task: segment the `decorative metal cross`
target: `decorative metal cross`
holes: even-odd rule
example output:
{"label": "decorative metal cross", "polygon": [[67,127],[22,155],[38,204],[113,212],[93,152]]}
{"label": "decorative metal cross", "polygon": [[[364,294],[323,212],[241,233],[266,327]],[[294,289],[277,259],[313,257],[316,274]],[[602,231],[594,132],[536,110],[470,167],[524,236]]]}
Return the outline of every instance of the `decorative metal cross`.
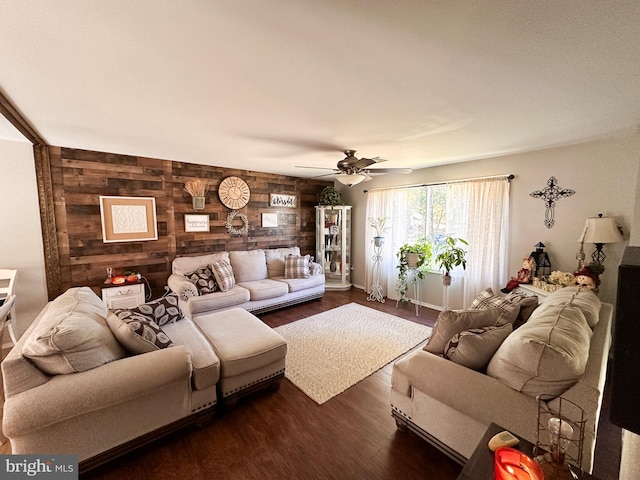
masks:
{"label": "decorative metal cross", "polygon": [[558,180],[552,175],[547,182],[547,186],[543,189],[532,192],[530,196],[537,198],[543,198],[546,207],[544,224],[548,227],[546,228],[552,228],[555,222],[554,215],[555,203],[558,198],[564,197],[568,197],[576,193],[574,190],[558,187]]}

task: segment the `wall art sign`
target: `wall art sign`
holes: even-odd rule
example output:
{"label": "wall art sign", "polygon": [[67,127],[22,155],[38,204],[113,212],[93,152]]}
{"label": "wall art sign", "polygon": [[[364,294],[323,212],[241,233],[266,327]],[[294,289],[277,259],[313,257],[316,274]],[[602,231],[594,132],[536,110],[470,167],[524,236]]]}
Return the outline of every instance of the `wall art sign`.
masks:
{"label": "wall art sign", "polygon": [[185,232],[210,232],[210,219],[209,215],[203,215],[185,214]]}
{"label": "wall art sign", "polygon": [[552,175],[547,182],[547,186],[543,189],[534,191],[529,195],[535,198],[543,198],[545,205],[545,218],[544,223],[548,228],[552,228],[555,223],[555,208],[556,200],[563,197],[568,197],[576,193],[574,190],[559,187],[557,179]]}
{"label": "wall art sign", "polygon": [[262,213],[262,227],[264,228],[268,228],[277,227],[278,225],[278,214],[276,213]]}
{"label": "wall art sign", "polygon": [[296,195],[276,194],[271,193],[270,196],[270,207],[285,207],[296,208]]}
{"label": "wall art sign", "polygon": [[103,239],[103,243],[139,241],[157,240],[156,209],[154,197],[131,197],[109,196],[100,196],[100,204]]}

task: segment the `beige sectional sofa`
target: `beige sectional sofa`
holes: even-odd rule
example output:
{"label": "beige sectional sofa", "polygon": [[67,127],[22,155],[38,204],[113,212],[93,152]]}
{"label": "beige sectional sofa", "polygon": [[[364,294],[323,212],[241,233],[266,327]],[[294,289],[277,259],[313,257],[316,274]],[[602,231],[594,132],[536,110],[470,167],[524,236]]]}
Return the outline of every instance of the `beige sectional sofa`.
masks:
{"label": "beige sectional sofa", "polygon": [[[586,417],[582,464],[585,471],[591,472],[611,340],[612,305],[601,302],[593,292],[579,287],[567,287],[546,297],[533,312],[528,321],[497,343],[495,353],[487,356],[488,365],[476,370],[449,359],[452,345],[462,348],[461,337],[467,336],[474,341],[483,339],[480,330],[492,335],[503,328],[511,329],[497,321],[479,330],[464,312],[441,314],[432,335],[438,333],[440,320],[452,315],[459,324],[458,332],[470,328],[466,333],[456,335],[441,354],[427,351],[429,343],[395,362],[392,372],[391,407],[393,416],[399,428],[412,430],[462,464],[469,458],[491,421],[535,444],[536,440],[538,404],[536,397],[540,398],[542,409],[557,412],[561,401],[569,400],[584,410]],[[486,356],[486,342],[477,350]],[[466,348],[463,352],[468,359],[472,349]],[[448,334],[456,331],[449,322]],[[475,327],[475,334],[467,335]]]}
{"label": "beige sectional sofa", "polygon": [[[181,308],[189,318],[212,312],[239,307],[251,312],[259,313],[319,298],[325,294],[325,277],[319,264],[312,262],[308,255],[301,256],[299,247],[291,247],[265,250],[260,249],[245,251],[218,252],[197,256],[175,258],[172,264],[172,273],[167,282],[172,291],[179,295]],[[201,271],[211,270],[216,280],[213,292],[202,293],[193,277],[195,272]],[[211,265],[230,265],[233,277],[229,288],[223,288],[224,279],[217,279],[218,272]],[[291,270],[287,268],[289,261],[295,261],[300,268]]]}
{"label": "beige sectional sofa", "polygon": [[220,399],[234,400],[246,392],[277,385],[284,373],[287,344],[280,335],[247,311],[239,309],[199,316],[197,320],[184,317],[178,308],[177,296],[171,295],[130,310],[109,311],[97,295],[88,287],[70,289],[47,305],[2,362],[5,400],[2,427],[14,454],[77,454],[80,461],[80,472],[85,471],[130,450],[186,425],[208,421]]}

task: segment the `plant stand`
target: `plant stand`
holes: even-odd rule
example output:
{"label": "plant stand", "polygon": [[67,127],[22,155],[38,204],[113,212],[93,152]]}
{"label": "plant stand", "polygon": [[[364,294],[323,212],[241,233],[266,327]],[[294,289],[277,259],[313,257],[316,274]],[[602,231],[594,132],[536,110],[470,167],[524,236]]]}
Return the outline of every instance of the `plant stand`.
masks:
{"label": "plant stand", "polygon": [[382,286],[380,283],[381,270],[383,258],[382,255],[382,249],[383,241],[381,237],[375,237],[372,241],[374,244],[374,254],[372,258],[373,261],[372,272],[373,283],[370,288],[370,293],[366,300],[371,301],[377,301],[381,303],[385,303],[382,291]]}
{"label": "plant stand", "polygon": [[444,275],[443,278],[443,302],[442,309],[443,311],[448,310],[449,310],[449,288],[451,284],[452,278],[448,275]]}
{"label": "plant stand", "polygon": [[[412,268],[408,268],[409,278],[411,278],[410,283],[413,283],[414,291],[415,302],[416,316],[419,316],[419,311],[420,301],[419,296],[420,288],[420,278],[417,274],[417,270]],[[398,307],[399,301],[398,299],[396,302],[396,308]]]}

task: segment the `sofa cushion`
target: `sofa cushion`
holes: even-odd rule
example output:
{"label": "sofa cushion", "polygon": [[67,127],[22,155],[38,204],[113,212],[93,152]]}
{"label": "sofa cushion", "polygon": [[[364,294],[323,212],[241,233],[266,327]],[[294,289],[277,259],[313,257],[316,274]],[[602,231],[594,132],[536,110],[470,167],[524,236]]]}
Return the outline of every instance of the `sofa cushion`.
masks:
{"label": "sofa cushion", "polygon": [[217,283],[221,291],[224,292],[228,291],[235,286],[235,279],[234,272],[229,262],[223,260],[212,262],[212,269]]}
{"label": "sofa cushion", "polygon": [[578,308],[582,311],[589,326],[593,329],[598,324],[602,302],[592,289],[576,286],[569,286],[558,290],[545,298],[544,305],[555,305],[559,306],[568,305]]}
{"label": "sofa cushion", "polygon": [[239,305],[246,302],[250,301],[250,292],[245,288],[237,285],[225,292],[220,291],[205,295],[196,297],[191,297],[188,301],[187,307],[190,315],[193,315],[213,310],[217,310]]}
{"label": "sofa cushion", "polygon": [[288,255],[285,260],[285,278],[289,279],[304,278],[308,278],[310,275],[310,271],[309,267],[310,263],[310,255],[300,256]]}
{"label": "sofa cushion", "polygon": [[285,258],[289,255],[300,255],[300,249],[297,247],[281,248],[271,249],[265,250],[266,261],[268,277],[270,278],[279,277],[283,277],[285,273]]}
{"label": "sofa cushion", "polygon": [[472,302],[469,309],[476,309],[499,308],[502,312],[498,324],[513,323],[519,314],[520,309],[519,305],[510,301],[504,297],[501,297],[494,294],[491,288],[487,288],[480,292]]}
{"label": "sofa cushion", "polygon": [[151,318],[158,326],[162,326],[166,324],[181,320],[183,316],[178,304],[178,296],[176,293],[172,293],[165,296],[130,309],[118,309],[121,310],[128,310],[133,313],[139,313]]}
{"label": "sofa cushion", "polygon": [[454,362],[469,368],[480,371],[485,369],[495,352],[511,332],[513,328],[512,324],[508,323],[501,326],[487,326],[475,329],[466,330],[454,335],[445,348],[444,353],[444,357]]}
{"label": "sofa cushion", "polygon": [[487,368],[487,374],[501,381],[514,389],[532,397],[541,396],[546,399],[558,396],[575,383],[584,373],[588,359],[592,331],[580,306],[575,304],[573,296],[561,293],[563,289],[548,296],[545,300],[533,313],[527,322],[511,334],[501,345],[491,360]]}
{"label": "sofa cushion", "polygon": [[251,301],[258,301],[282,296],[288,294],[288,286],[282,282],[267,279],[255,281],[238,283],[238,285],[249,290]]}
{"label": "sofa cushion", "polygon": [[183,345],[190,352],[193,369],[193,377],[192,381],[193,385],[196,390],[202,390],[213,386],[218,382],[220,375],[220,362],[211,344],[192,320],[186,318],[185,320],[177,323],[167,325],[164,329],[166,334],[170,337],[174,345]]}
{"label": "sofa cushion", "polygon": [[130,353],[139,354],[145,353],[173,346],[173,343],[160,326],[154,321],[153,316],[125,309],[120,309],[110,312],[107,318],[107,322],[113,334],[118,340]]}
{"label": "sofa cushion", "polygon": [[107,324],[106,319],[108,312],[107,307],[88,286],[70,289],[52,301],[46,313],[31,332],[22,347],[22,355],[29,358],[41,370],[49,375],[65,374],[86,371],[126,356],[126,351],[117,341]]}
{"label": "sofa cushion", "polygon": [[453,310],[444,310],[439,315],[431,335],[423,349],[429,352],[442,355],[447,344],[453,336],[463,331],[471,329],[497,325],[503,311],[497,308],[492,309],[455,311]]}
{"label": "sofa cushion", "polygon": [[222,252],[213,253],[205,255],[194,256],[176,257],[172,263],[172,273],[184,276],[188,273],[191,273],[198,269],[209,266],[212,262],[224,260],[229,262],[229,256],[228,252],[224,251]]}
{"label": "sofa cushion", "polygon": [[275,280],[286,283],[288,286],[289,292],[294,292],[304,290],[322,285],[325,283],[325,276],[320,274],[315,275],[311,275],[307,278],[293,279],[287,279],[282,276],[276,277],[272,279]]}
{"label": "sofa cushion", "polygon": [[218,290],[219,288],[212,270],[210,266],[206,266],[206,267],[198,269],[193,272],[186,274],[185,277],[189,279],[196,286],[199,295],[212,293]]}
{"label": "sofa cushion", "polygon": [[267,270],[265,252],[260,249],[255,250],[243,251],[235,251],[229,252],[230,263],[232,267],[236,282],[247,282],[261,280],[267,278]]}

